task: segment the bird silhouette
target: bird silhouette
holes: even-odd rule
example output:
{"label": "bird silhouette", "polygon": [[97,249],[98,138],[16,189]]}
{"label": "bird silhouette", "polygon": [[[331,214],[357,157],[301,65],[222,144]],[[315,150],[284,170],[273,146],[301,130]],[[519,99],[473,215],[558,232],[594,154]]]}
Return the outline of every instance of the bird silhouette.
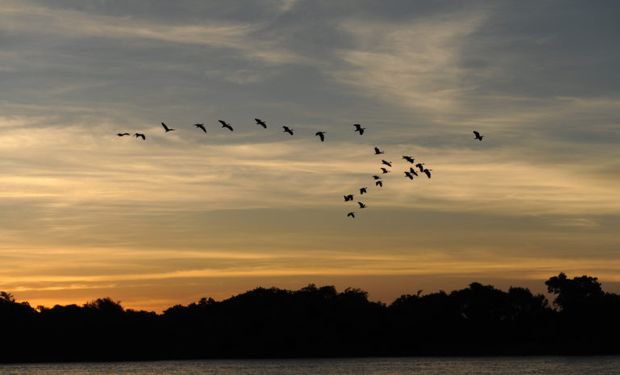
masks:
{"label": "bird silhouette", "polygon": [[410,173],[415,176],[418,176],[418,174],[415,170],[414,168],[410,167],[409,172]]}
{"label": "bird silhouette", "polygon": [[387,166],[392,167],[392,163],[388,161],[384,160],[382,160],[382,164]]}
{"label": "bird silhouette", "polygon": [[349,212],[347,215],[347,217],[355,218],[355,213],[353,212]]}
{"label": "bird silhouette", "polygon": [[407,177],[412,180],[414,179],[414,177],[410,172],[406,171],[404,173],[406,177]]}
{"label": "bird silhouette", "polygon": [[375,180],[379,180],[382,178],[380,176],[374,175],[373,174],[373,179]]}
{"label": "bird silhouette", "polygon": [[360,195],[362,195],[366,193],[367,193],[367,187],[363,187],[361,188],[360,189]]}
{"label": "bird silhouette", "polygon": [[429,169],[426,169],[426,167],[423,171],[423,173],[425,173],[430,180],[431,177],[431,173],[429,173],[433,170]]}
{"label": "bird silhouette", "polygon": [[374,147],[375,155],[384,154],[384,151],[380,150],[378,147]]}
{"label": "bird silhouette", "polygon": [[226,128],[230,130],[231,131],[233,131],[234,130],[232,126],[230,124],[223,120],[218,120],[219,123],[222,124],[222,128]]}
{"label": "bird silhouette", "polygon": [[142,133],[136,133],[133,135],[137,138],[143,138],[141,139],[145,140],[145,135]]}
{"label": "bird silhouette", "polygon": [[325,137],[325,133],[324,131],[320,131],[315,133],[315,136],[319,136],[319,137],[322,143],[323,141],[324,143]]}
{"label": "bird silhouette", "polygon": [[381,180],[379,180],[375,182],[376,186],[381,187],[383,186],[383,184]]}
{"label": "bird silhouette", "polygon": [[354,198],[353,194],[347,194],[349,195],[345,195],[344,198],[345,202],[348,201],[352,201]]}
{"label": "bird silhouette", "polygon": [[419,167],[420,172],[424,172],[424,163],[419,163],[415,165],[418,169]]}
{"label": "bird silhouette", "polygon": [[194,124],[195,127],[200,129],[205,133],[207,133],[207,131],[204,125],[205,124],[197,123],[199,124]]}
{"label": "bird silhouette", "polygon": [[473,131],[476,140],[482,141],[484,136],[479,133],[478,131]]}
{"label": "bird silhouette", "polygon": [[357,202],[360,208],[361,209],[366,208],[366,206],[363,202],[359,202],[359,201]]}
{"label": "bird silhouette", "polygon": [[171,131],[175,131],[175,129],[171,128],[170,128],[163,122],[161,122],[161,124],[164,129],[166,133]]}
{"label": "bird silhouette", "polygon": [[415,159],[411,156],[404,155],[402,158],[408,162],[412,164],[414,163]]}
{"label": "bird silhouette", "polygon": [[126,132],[122,133],[117,133],[117,136],[121,137],[125,136],[129,136],[131,134],[129,133]]}
{"label": "bird silhouette", "polygon": [[361,127],[361,125],[359,124],[354,124],[355,129],[354,132],[358,132],[361,135],[363,135],[366,128]]}
{"label": "bird silhouette", "polygon": [[261,126],[266,129],[267,127],[266,123],[262,120],[257,118],[255,118],[256,124],[260,126]]}
{"label": "bird silhouette", "polygon": [[293,135],[293,130],[286,126],[283,126],[283,132],[285,132],[291,135]]}
{"label": "bird silhouette", "polygon": [[385,168],[381,167],[383,168],[379,168],[381,169],[383,174],[386,174],[391,172],[389,171]]}

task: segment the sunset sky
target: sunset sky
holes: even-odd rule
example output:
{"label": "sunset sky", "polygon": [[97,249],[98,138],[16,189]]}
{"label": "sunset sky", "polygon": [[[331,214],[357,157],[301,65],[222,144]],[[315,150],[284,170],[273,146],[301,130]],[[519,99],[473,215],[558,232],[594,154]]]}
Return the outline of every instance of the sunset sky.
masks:
{"label": "sunset sky", "polygon": [[[560,272],[598,276],[607,290],[620,291],[620,21],[620,2],[614,1],[198,1],[0,1],[0,288],[33,305],[78,304],[107,295],[128,307],[154,310],[211,296],[219,300],[258,286],[296,288],[312,283],[368,289],[371,299],[389,302],[401,294],[462,288],[472,281],[545,290],[543,280]],[[432,179],[407,180],[402,173],[408,166],[401,156],[410,154],[433,170]],[[383,189],[376,189],[372,180],[382,158],[395,162]],[[369,186],[363,211],[342,198],[363,186]],[[115,135],[123,131],[146,133],[146,141]],[[363,137],[354,133],[353,122],[368,128]],[[232,123],[232,133],[216,124],[219,118]],[[268,122],[266,131],[254,124],[255,116]],[[178,130],[164,135],[161,120]],[[483,143],[473,140],[474,128],[485,135]],[[318,130],[327,131],[325,144],[313,135]],[[282,132],[282,124],[295,129],[294,137]],[[373,156],[374,145],[386,150],[386,155]],[[205,122],[207,135],[192,126]],[[355,220],[345,217],[350,210],[358,211]]]}

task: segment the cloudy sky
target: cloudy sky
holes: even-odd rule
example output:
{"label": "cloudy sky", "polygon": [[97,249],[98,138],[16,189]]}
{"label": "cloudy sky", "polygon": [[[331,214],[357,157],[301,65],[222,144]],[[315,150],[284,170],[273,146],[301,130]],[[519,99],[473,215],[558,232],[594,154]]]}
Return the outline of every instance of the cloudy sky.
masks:
{"label": "cloudy sky", "polygon": [[[371,299],[389,302],[402,293],[460,288],[475,280],[500,286],[523,285],[543,291],[543,280],[558,273],[598,275],[607,289],[620,291],[619,229],[620,225],[620,3],[613,1],[237,1],[0,1],[0,288],[34,304],[81,303],[107,295],[130,307],[156,310],[208,296],[221,299],[259,285],[298,288],[311,282],[368,289]],[[433,179],[405,180],[403,155],[409,154],[433,170]],[[374,188],[371,176],[379,172],[380,157],[373,156],[373,146],[380,146],[394,165],[381,190]],[[354,221],[345,217],[356,205],[343,202],[342,196],[368,185],[367,206]],[[146,133],[147,141],[114,135],[123,131]],[[235,127],[233,134],[220,127],[216,120],[225,119]],[[368,128],[363,137],[353,133],[353,122]],[[165,135],[159,124],[162,120],[178,130]],[[253,123],[255,116],[268,121],[266,131]],[[484,142],[473,141],[473,128],[485,134]],[[207,135],[192,127],[196,122],[206,123]],[[326,143],[319,142],[314,132],[327,131]],[[282,124],[296,130],[292,137],[282,132]]]}

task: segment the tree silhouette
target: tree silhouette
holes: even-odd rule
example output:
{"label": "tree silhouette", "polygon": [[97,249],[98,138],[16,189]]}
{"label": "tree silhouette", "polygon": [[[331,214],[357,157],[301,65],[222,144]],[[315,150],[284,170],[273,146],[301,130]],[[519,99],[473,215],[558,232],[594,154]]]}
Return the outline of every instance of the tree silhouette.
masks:
{"label": "tree silhouette", "polygon": [[570,279],[562,272],[557,276],[552,277],[545,282],[549,293],[557,294],[554,304],[562,310],[568,312],[579,311],[588,306],[593,304],[599,303],[605,294],[602,289],[601,285],[596,277],[583,276]]}
{"label": "tree silhouette", "polygon": [[366,291],[352,287],[340,292],[334,287],[310,284],[298,290],[287,290],[276,288],[257,288],[221,301],[203,297],[193,304],[172,306],[160,314],[128,309],[109,297],[97,299],[80,306],[76,305],[31,308],[27,302],[17,302],[12,294],[0,291],[0,362],[182,359],[187,358],[221,358],[414,355],[504,355],[527,354],[620,354],[617,337],[620,333],[620,295],[604,292],[597,278],[588,276],[569,278],[563,273],[548,279],[545,284],[554,298],[553,309],[542,294],[534,294],[526,288],[512,287],[505,291],[475,282],[460,290],[423,294],[420,289],[416,293],[402,295],[389,305],[369,300]]}

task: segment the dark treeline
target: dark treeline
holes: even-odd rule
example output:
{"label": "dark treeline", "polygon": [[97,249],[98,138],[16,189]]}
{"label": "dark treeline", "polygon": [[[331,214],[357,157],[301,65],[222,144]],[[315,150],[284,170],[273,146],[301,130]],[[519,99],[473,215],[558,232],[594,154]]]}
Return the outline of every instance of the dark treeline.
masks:
{"label": "dark treeline", "polygon": [[364,290],[350,288],[338,293],[333,286],[308,286],[296,291],[258,288],[219,302],[209,298],[186,306],[176,305],[159,314],[126,309],[109,298],[99,299],[81,306],[75,305],[33,308],[26,302],[16,302],[10,293],[0,292],[0,361],[76,361],[217,358],[368,356],[573,354],[620,354],[620,295],[604,292],[596,278],[585,276],[570,279],[562,273],[544,282],[554,299],[550,304],[543,295],[534,295],[527,288],[512,287],[507,292],[475,282],[464,289],[446,293],[403,295],[390,305],[369,301]]}

